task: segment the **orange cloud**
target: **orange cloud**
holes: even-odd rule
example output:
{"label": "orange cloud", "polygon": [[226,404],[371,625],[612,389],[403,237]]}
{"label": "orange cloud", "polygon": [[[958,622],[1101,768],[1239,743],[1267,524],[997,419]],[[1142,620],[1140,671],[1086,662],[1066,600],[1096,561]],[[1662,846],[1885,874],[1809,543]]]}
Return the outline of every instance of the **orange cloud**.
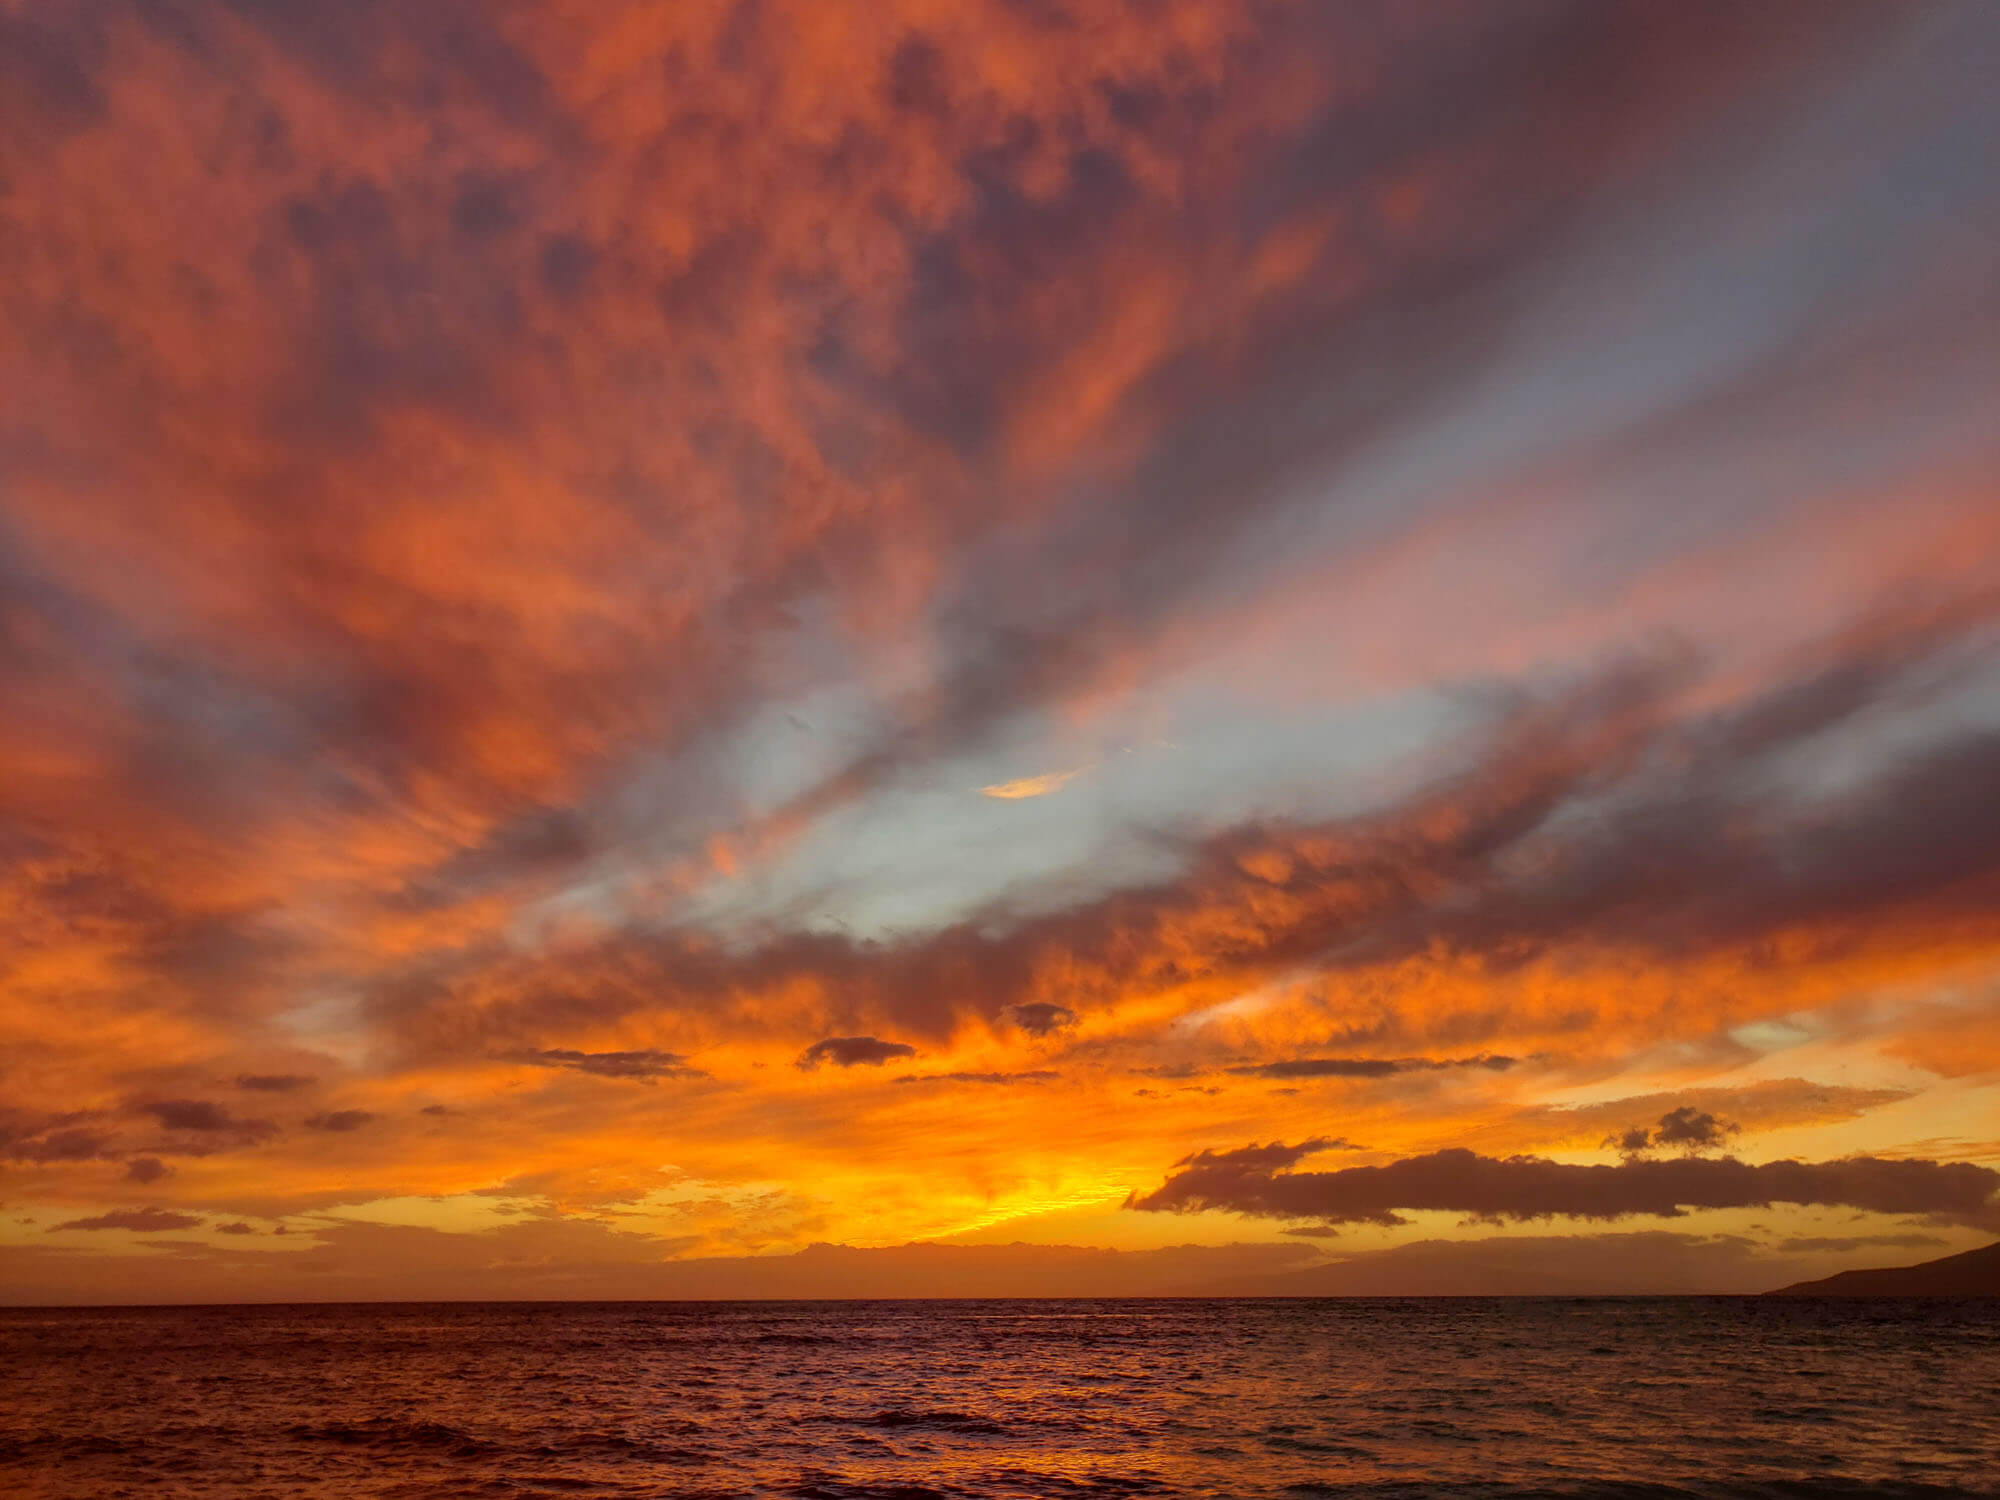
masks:
{"label": "orange cloud", "polygon": [[1057,791],[1083,772],[1078,770],[1048,773],[981,787],[981,794],[989,798],[1012,800],[1040,797]]}

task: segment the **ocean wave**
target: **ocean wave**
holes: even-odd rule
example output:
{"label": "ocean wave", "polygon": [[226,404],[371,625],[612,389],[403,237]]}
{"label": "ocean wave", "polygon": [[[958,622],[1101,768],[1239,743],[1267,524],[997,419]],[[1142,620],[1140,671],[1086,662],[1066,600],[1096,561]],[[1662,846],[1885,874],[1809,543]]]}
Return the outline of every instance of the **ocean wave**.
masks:
{"label": "ocean wave", "polygon": [[385,1450],[422,1449],[438,1450],[462,1458],[505,1452],[504,1446],[483,1440],[459,1428],[431,1421],[406,1421],[389,1418],[377,1418],[354,1422],[308,1423],[294,1424],[283,1431],[286,1438],[299,1443],[325,1443]]}
{"label": "ocean wave", "polygon": [[917,1428],[964,1434],[1007,1436],[1013,1429],[990,1418],[952,1410],[921,1410],[887,1409],[875,1412],[867,1421],[870,1425],[886,1428]]}

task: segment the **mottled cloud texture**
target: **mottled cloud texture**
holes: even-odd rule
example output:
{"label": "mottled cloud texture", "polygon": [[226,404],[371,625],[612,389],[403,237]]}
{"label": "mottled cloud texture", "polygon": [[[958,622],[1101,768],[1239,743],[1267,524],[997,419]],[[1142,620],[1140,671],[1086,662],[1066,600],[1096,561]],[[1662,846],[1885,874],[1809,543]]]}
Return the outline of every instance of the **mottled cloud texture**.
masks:
{"label": "mottled cloud texture", "polygon": [[[1282,1233],[1257,1196],[1338,1178],[1309,1216],[1371,1254],[1474,1218],[1686,1213],[1701,1244],[1880,1244],[1914,1214],[1960,1249],[1991,1216],[1974,1190],[2000,1157],[2000,441],[1999,13],[1988,4],[1428,3],[706,0],[0,3],[0,1200],[0,1245],[49,1296],[307,1284],[299,1257],[333,1256],[358,1288],[430,1287],[522,1240],[571,1296],[605,1266],[988,1237],[1121,1248]],[[1261,1167],[1198,1152],[1338,1136],[1363,1154],[1340,1173]]]}

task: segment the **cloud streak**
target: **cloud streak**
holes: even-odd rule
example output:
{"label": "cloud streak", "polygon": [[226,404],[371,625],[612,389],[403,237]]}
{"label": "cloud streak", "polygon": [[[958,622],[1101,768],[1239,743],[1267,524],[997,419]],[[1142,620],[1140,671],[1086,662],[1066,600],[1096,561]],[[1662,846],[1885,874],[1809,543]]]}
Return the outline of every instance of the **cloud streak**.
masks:
{"label": "cloud streak", "polygon": [[1060,790],[1080,774],[1081,769],[1043,774],[980,787],[982,796],[1002,800],[1019,800],[1049,795]]}
{"label": "cloud streak", "polygon": [[592,1052],[584,1052],[573,1049],[540,1049],[507,1054],[505,1060],[541,1067],[567,1069],[601,1077],[651,1082],[664,1078],[688,1078],[704,1076],[681,1055],[656,1049]]}
{"label": "cloud streak", "polygon": [[153,1207],[113,1211],[96,1216],[68,1221],[51,1227],[48,1232],[122,1230],[134,1232],[176,1232],[199,1227],[202,1221],[196,1216]]}
{"label": "cloud streak", "polygon": [[1453,1059],[1403,1058],[1297,1058],[1257,1064],[1235,1065],[1223,1070],[1234,1075],[1286,1080],[1301,1080],[1327,1078],[1360,1079],[1380,1078],[1403,1074],[1472,1068],[1503,1072],[1514,1066],[1516,1059],[1499,1055]]}

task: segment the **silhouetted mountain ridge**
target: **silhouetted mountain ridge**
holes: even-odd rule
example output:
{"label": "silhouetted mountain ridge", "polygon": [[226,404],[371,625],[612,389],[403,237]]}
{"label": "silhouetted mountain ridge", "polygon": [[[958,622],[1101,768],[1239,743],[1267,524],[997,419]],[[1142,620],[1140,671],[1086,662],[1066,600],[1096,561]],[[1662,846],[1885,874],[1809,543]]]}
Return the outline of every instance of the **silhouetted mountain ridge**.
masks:
{"label": "silhouetted mountain ridge", "polygon": [[1986,1246],[1958,1254],[1903,1267],[1850,1270],[1823,1279],[1796,1283],[1764,1294],[1768,1296],[1835,1297],[2000,1297],[2000,1240]]}

